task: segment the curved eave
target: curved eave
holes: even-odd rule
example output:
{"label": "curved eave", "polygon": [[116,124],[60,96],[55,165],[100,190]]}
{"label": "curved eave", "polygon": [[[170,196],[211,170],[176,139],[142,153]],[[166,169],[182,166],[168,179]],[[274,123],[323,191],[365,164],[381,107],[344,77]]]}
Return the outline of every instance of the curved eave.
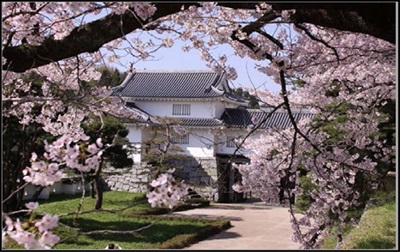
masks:
{"label": "curved eave", "polygon": [[205,97],[207,98],[198,97],[192,98],[188,97],[184,97],[180,98],[181,97],[176,98],[162,97],[120,97],[123,99],[127,102],[144,101],[217,101],[221,99],[221,97]]}
{"label": "curved eave", "polygon": [[[251,130],[254,128],[252,127],[236,126],[224,126],[224,128],[222,129],[226,130],[243,131],[244,131],[248,132],[249,128]],[[260,131],[265,131],[273,129],[274,128],[259,128],[257,129],[258,133]]]}
{"label": "curved eave", "polygon": [[219,100],[231,103],[238,105],[244,106],[248,106],[249,104],[249,102],[241,101],[234,100],[228,97],[224,96]]}
{"label": "curved eave", "polygon": [[190,126],[182,125],[183,127],[193,129],[204,129],[208,130],[209,129],[218,129],[222,127],[222,125],[220,126],[198,126],[192,125]]}

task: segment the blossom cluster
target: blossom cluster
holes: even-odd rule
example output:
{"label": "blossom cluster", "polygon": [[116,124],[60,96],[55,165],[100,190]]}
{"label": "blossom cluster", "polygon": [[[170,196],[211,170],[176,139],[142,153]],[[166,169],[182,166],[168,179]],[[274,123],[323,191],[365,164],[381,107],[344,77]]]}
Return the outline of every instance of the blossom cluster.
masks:
{"label": "blossom cluster", "polygon": [[[45,142],[45,152],[41,161],[35,151],[31,157],[31,166],[23,170],[24,177],[23,178],[26,182],[45,187],[51,185],[60,180],[66,175],[62,172],[61,167],[68,167],[83,172],[87,172],[98,167],[103,150],[103,145],[100,137],[95,143],[85,144],[90,138],[85,135],[81,135],[80,139],[81,143],[75,141],[68,135],[63,135],[52,143]],[[53,216],[46,213],[41,220],[33,221],[31,219],[26,223],[21,223],[19,219],[13,221],[8,215],[4,214],[6,226],[3,232],[3,244],[6,240],[6,234],[18,243],[23,245],[27,249],[39,249],[50,248],[59,242],[60,238],[49,231],[58,225],[58,216]],[[38,203],[30,202],[25,205],[28,211],[33,212],[38,207]]]}
{"label": "blossom cluster", "polygon": [[[14,222],[8,215],[3,215],[5,225],[2,231],[2,241],[3,246],[8,240],[7,237],[9,237],[21,245],[24,245],[25,249],[49,249],[59,242],[60,238],[51,231],[49,231],[58,226],[58,216],[54,215],[45,214],[40,220],[33,220],[29,219],[27,222],[23,223],[18,219]],[[38,207],[38,203],[29,202],[25,205],[29,212],[33,215],[34,210]]]}
{"label": "blossom cluster", "polygon": [[[36,153],[32,153],[31,162],[31,166],[27,168],[23,171],[24,175],[23,179],[27,182],[29,182],[35,185],[44,186],[49,186],[62,179],[66,175],[60,170],[60,166],[65,166],[69,168],[75,169],[81,172],[88,172],[97,168],[103,151],[102,149],[103,145],[99,137],[96,142],[88,145],[87,146],[73,142],[72,138],[67,135],[63,135],[51,144],[45,142],[45,152],[43,155],[43,160],[38,160],[38,157]],[[82,135],[81,140],[87,141],[89,136]]]}
{"label": "blossom cluster", "polygon": [[161,207],[165,206],[171,208],[171,209],[179,204],[180,201],[183,200],[188,193],[188,187],[183,181],[181,182],[176,181],[172,174],[176,169],[169,169],[164,173],[160,174],[157,178],[150,183],[152,188],[146,195],[151,206],[152,207]]}

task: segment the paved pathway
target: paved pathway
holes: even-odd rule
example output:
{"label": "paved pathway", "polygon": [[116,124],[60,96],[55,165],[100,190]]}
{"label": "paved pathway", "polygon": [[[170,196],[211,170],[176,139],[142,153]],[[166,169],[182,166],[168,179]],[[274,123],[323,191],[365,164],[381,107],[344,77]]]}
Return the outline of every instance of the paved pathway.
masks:
{"label": "paved pathway", "polygon": [[222,217],[230,221],[233,227],[209,238],[184,249],[194,250],[211,249],[221,250],[232,249],[284,249],[286,250],[299,249],[300,245],[291,241],[290,237],[292,233],[290,225],[290,218],[288,208],[284,207],[273,207],[264,205],[260,203],[244,203],[240,204],[213,204],[209,207],[188,210],[174,213],[174,215],[184,215],[208,218],[217,218]]}

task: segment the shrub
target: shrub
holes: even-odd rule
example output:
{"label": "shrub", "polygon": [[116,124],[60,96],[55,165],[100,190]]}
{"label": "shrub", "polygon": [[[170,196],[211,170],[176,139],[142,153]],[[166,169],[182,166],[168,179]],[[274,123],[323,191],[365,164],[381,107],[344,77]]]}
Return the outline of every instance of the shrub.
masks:
{"label": "shrub", "polygon": [[301,186],[303,190],[303,194],[297,197],[295,204],[296,209],[300,211],[301,212],[303,212],[307,210],[312,202],[313,199],[311,198],[310,193],[313,189],[317,189],[317,186],[313,184],[312,185],[311,178],[306,175],[304,175],[300,177],[300,186]]}
{"label": "shrub", "polygon": [[[206,207],[210,205],[210,201],[205,199],[199,198],[190,198],[192,199],[188,199],[181,205],[177,206],[174,210],[175,211],[183,211],[201,207]],[[160,215],[170,213],[171,209],[164,207],[151,208],[149,205],[148,208],[143,209],[139,210],[128,211],[124,212],[124,216],[147,215]]]}
{"label": "shrub", "polygon": [[206,226],[195,233],[191,234],[185,234],[177,236],[165,242],[160,245],[160,249],[180,249],[187,246],[198,242],[207,238],[211,236],[219,233],[231,227],[231,225],[230,221],[225,221],[227,220],[219,219],[221,220],[214,221],[214,223]]}

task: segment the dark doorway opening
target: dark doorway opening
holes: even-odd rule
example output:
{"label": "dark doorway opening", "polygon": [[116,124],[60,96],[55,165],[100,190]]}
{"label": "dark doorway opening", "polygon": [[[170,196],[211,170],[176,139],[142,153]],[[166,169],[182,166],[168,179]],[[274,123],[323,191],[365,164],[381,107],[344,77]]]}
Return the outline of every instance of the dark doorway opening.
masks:
{"label": "dark doorway opening", "polygon": [[233,155],[218,155],[217,160],[218,192],[218,203],[236,203],[245,201],[248,194],[241,193],[235,192],[232,188],[233,185],[241,181],[242,178],[240,172],[231,165],[236,164],[241,164],[248,163],[249,159],[243,156],[239,155],[231,156]]}

